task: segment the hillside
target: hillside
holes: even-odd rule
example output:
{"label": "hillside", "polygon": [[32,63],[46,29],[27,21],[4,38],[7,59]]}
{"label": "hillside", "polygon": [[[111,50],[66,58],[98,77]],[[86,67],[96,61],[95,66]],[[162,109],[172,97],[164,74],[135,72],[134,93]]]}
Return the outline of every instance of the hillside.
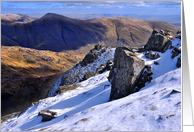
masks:
{"label": "hillside", "polygon": [[[17,46],[11,46],[13,47],[5,46],[1,46],[1,103],[1,115],[12,112],[21,110],[27,107],[33,101],[37,101],[38,99],[46,97],[47,91],[56,80],[66,71],[71,68],[76,64],[83,59],[83,55],[78,56],[65,53],[61,52],[41,51],[28,48],[24,48]],[[24,101],[24,99],[26,103],[20,103]]]}
{"label": "hillside", "polygon": [[105,18],[100,18],[84,20],[79,20],[70,18],[60,15],[51,13],[47,13],[41,18],[28,23],[20,23],[6,22],[2,22],[1,27],[1,44],[7,46],[18,46],[25,47],[42,50],[60,51],[64,51],[68,53],[79,54],[85,53],[84,54],[88,53],[91,48],[98,43],[102,45],[107,45],[111,46],[124,45],[133,47],[137,47],[145,44],[153,29],[157,30],[164,29],[171,29],[174,31],[180,30],[180,27],[175,26],[165,22],[155,21],[140,20],[128,18],[121,17]]}
{"label": "hillside", "polygon": [[[99,53],[95,61],[84,65],[82,64],[88,60],[86,56],[83,61],[66,72],[56,81],[50,91],[50,97],[40,100],[32,104],[29,108],[18,114],[12,115],[12,118],[2,118],[1,130],[4,131],[181,131],[181,69],[181,65],[177,65],[181,57],[181,34],[179,33],[176,38],[165,40],[168,37],[154,30],[150,38],[155,46],[155,48],[163,42],[167,43],[172,42],[168,46],[163,43],[162,46],[167,48],[165,52],[155,51],[157,50],[151,51],[152,42],[146,44],[149,50],[131,49],[124,47],[119,47],[115,48],[109,47],[99,47],[95,46],[87,55]],[[112,80],[110,76],[114,77],[119,76],[123,82],[130,83],[127,79],[132,78],[140,82],[145,79],[143,77],[137,78],[136,74],[141,66],[144,67],[140,74],[145,75],[151,71],[152,80],[146,81],[144,86],[140,89],[122,98],[110,100],[114,83],[118,80]],[[99,70],[104,68],[103,64],[112,59],[114,63],[110,69],[103,70],[102,73],[97,73]],[[64,83],[72,83],[77,84],[77,88],[62,91],[62,87],[69,85]],[[88,73],[95,72],[96,74],[85,80],[78,81]],[[122,87],[117,87],[117,94],[123,94]],[[158,37],[164,37],[165,39],[158,40]],[[126,68],[128,72],[121,74]],[[138,62],[139,61],[143,62],[140,67]],[[149,67],[149,70],[144,69],[145,67]],[[115,74],[110,75],[114,70]],[[61,92],[55,92],[60,89],[61,89]],[[130,74],[132,70],[135,74]],[[134,90],[136,90],[136,86],[134,86]],[[120,50],[124,52],[117,52]],[[128,61],[132,59],[135,61]]]}
{"label": "hillside", "polygon": [[29,22],[30,22],[38,18],[34,18],[23,14],[15,14],[9,13],[7,14],[2,14],[1,16],[1,20],[7,21],[18,22],[26,22],[24,23]]}

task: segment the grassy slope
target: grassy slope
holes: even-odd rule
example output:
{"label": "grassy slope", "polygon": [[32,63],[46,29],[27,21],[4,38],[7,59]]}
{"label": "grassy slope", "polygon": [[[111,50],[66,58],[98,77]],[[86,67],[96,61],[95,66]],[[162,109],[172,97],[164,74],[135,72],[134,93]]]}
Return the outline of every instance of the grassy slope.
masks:
{"label": "grassy slope", "polygon": [[[5,46],[1,46],[1,82],[2,104],[2,113],[3,115],[7,113],[14,112],[12,108],[9,109],[11,105],[16,108],[15,111],[23,109],[33,101],[37,101],[37,100],[46,96],[47,91],[54,82],[67,70],[71,68],[80,61],[81,61],[84,55],[77,55],[73,56],[69,54],[60,52],[42,51],[32,49],[28,48],[24,48],[17,46],[11,46],[13,47]],[[12,100],[13,98],[17,98],[17,100]]]}

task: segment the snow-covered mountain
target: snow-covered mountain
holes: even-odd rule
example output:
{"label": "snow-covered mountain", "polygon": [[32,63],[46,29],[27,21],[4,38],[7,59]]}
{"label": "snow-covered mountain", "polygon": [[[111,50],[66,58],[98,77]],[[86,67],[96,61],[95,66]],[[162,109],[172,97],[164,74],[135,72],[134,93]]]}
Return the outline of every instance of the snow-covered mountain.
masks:
{"label": "snow-covered mountain", "polygon": [[[181,50],[181,40],[178,38],[171,39],[173,48],[169,48],[165,53],[155,52],[161,56],[155,60],[147,59],[144,52],[141,53],[134,51],[140,59],[145,60],[145,64],[148,64],[152,66],[153,78],[151,82],[147,82],[145,86],[139,91],[120,99],[109,101],[111,89],[111,83],[108,81],[109,71],[106,71],[101,74],[98,74],[84,81],[79,82],[79,79],[82,78],[85,73],[89,71],[94,71],[102,64],[107,62],[107,60],[114,58],[114,54],[115,48],[108,47],[105,52],[100,54],[95,62],[91,63],[86,66],[77,65],[72,69],[68,71],[72,76],[70,80],[81,71],[82,76],[72,82],[79,84],[79,87],[73,90],[67,91],[64,93],[53,96],[54,93],[61,83],[61,80],[67,72],[55,83],[49,93],[49,97],[41,100],[22,112],[21,114],[6,120],[1,125],[1,131],[75,131],[181,131],[181,68],[176,68],[177,60],[181,54],[179,54],[172,59],[172,52],[175,48]],[[46,122],[42,122],[42,117],[38,115],[41,110],[49,110],[57,113],[56,118]],[[155,64],[156,60],[159,64]]]}

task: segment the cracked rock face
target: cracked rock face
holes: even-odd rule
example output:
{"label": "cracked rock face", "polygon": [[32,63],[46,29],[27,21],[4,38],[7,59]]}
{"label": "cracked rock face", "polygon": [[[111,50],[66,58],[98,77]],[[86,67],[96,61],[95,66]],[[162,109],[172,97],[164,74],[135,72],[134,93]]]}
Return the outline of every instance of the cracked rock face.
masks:
{"label": "cracked rock face", "polygon": [[145,66],[145,64],[144,60],[141,59],[136,56],[133,52],[128,49],[124,47],[118,47],[115,52],[114,59],[114,64],[112,69],[111,70],[108,78],[112,85],[111,90],[110,100],[117,99],[124,97],[135,92],[135,86],[136,86],[143,71]]}

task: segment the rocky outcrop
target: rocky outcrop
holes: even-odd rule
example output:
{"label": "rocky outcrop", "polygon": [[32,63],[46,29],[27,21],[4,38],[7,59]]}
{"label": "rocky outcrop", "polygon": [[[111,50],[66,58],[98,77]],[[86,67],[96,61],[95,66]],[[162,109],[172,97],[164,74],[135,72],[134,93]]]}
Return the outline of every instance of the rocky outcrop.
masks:
{"label": "rocky outcrop", "polygon": [[157,53],[154,53],[154,52],[150,50],[148,53],[148,50],[145,54],[146,58],[152,59],[153,60],[159,58],[161,56]]}
{"label": "rocky outcrop", "polygon": [[181,67],[181,56],[177,58],[177,62],[176,65],[178,68]]}
{"label": "rocky outcrop", "polygon": [[112,69],[113,65],[113,61],[112,60],[108,60],[106,66],[106,70],[108,71]]}
{"label": "rocky outcrop", "polygon": [[56,118],[57,113],[49,110],[42,110],[38,113],[39,114],[37,115],[42,117],[42,121],[41,119],[42,122],[49,121],[55,118]]}
{"label": "rocky outcrop", "polygon": [[145,65],[145,66],[142,72],[141,73],[140,78],[137,79],[137,83],[138,82],[134,90],[134,92],[138,92],[142,87],[145,87],[145,83],[147,82],[151,82],[152,78],[151,76],[153,73],[151,71],[151,65]]}
{"label": "rocky outcrop", "polygon": [[90,51],[85,57],[81,63],[80,63],[82,67],[85,66],[87,66],[87,64],[92,63],[97,59],[100,54],[105,52],[107,47],[102,47],[101,45],[97,44],[98,45],[94,45],[96,46],[92,49]]}
{"label": "rocky outcrop", "polygon": [[55,94],[61,94],[66,92],[67,91],[73,90],[79,87],[81,85],[77,84],[72,84],[74,85],[68,85],[58,86],[60,87],[56,90]]}
{"label": "rocky outcrop", "polygon": [[95,76],[95,71],[88,71],[84,76],[83,80],[82,81],[89,79],[91,77]]}
{"label": "rocky outcrop", "polygon": [[172,53],[171,58],[173,59],[181,53],[181,49],[179,48],[174,48],[171,53]]}
{"label": "rocky outcrop", "polygon": [[117,99],[124,97],[137,91],[142,87],[144,86],[146,81],[152,79],[148,77],[152,76],[151,75],[150,70],[151,72],[151,66],[146,66],[145,68],[144,60],[141,59],[136,56],[132,51],[125,47],[118,47],[115,52],[114,59],[114,63],[113,67],[110,72],[108,79],[111,83],[112,84],[111,89],[110,100]]}
{"label": "rocky outcrop", "polygon": [[181,30],[179,30],[178,29],[177,34],[180,34],[181,32]]}
{"label": "rocky outcrop", "polygon": [[164,45],[161,52],[163,53],[166,52],[167,49],[172,45],[172,41],[170,40],[168,40]]}
{"label": "rocky outcrop", "polygon": [[106,70],[106,66],[108,66],[104,63],[105,64],[101,64],[96,70],[96,73],[95,74],[101,73],[100,74],[104,72]]}
{"label": "rocky outcrop", "polygon": [[158,32],[154,30],[152,33],[152,34],[145,46],[145,49],[148,50],[158,51],[164,53],[172,43],[171,40],[170,40],[164,35],[167,35],[168,31],[167,33],[160,31],[160,33],[158,33]]}

